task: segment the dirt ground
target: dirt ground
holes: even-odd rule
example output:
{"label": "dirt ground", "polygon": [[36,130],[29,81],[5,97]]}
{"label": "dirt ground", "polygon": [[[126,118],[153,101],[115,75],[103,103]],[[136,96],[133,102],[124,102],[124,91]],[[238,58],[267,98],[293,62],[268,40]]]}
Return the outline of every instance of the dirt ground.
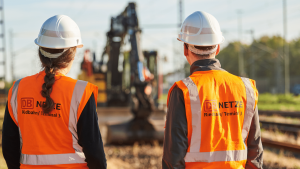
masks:
{"label": "dirt ground", "polygon": [[[142,145],[134,144],[134,146],[117,146],[107,145],[104,147],[107,160],[107,168],[110,169],[161,169],[162,153],[162,145],[158,145],[156,142],[152,145]],[[264,169],[300,169],[300,160],[290,157],[286,157],[282,155],[270,152],[271,151],[264,151]],[[7,169],[6,165],[2,155],[2,150],[0,146],[0,169]]]}
{"label": "dirt ground", "polygon": [[[162,159],[162,154],[163,150],[162,145],[154,141],[153,143],[147,144],[136,143],[133,145],[118,146],[114,145],[105,145],[104,148],[107,160],[107,168],[110,169],[161,169],[162,167],[161,163]],[[109,108],[98,108],[99,125],[102,137],[104,144],[106,144],[107,129],[106,125],[110,124],[121,123],[127,121],[133,117],[129,109]],[[156,130],[162,130],[164,126],[164,119],[165,113],[154,113],[150,118],[150,120],[158,125],[154,126],[158,129]]]}
{"label": "dirt ground", "polygon": [[[132,146],[105,146],[105,150],[107,161],[108,169],[162,169],[162,153],[163,149],[161,144],[155,143],[152,145],[140,145],[136,143]],[[293,157],[288,157],[282,154],[278,154],[268,150],[264,150],[264,162],[263,169],[300,169],[300,160]]]}
{"label": "dirt ground", "polygon": [[162,153],[162,145],[158,145],[160,144],[154,142],[153,146],[149,144],[145,145],[140,145],[136,143],[132,146],[105,146],[105,153],[106,153],[108,169],[160,169],[161,167]]}

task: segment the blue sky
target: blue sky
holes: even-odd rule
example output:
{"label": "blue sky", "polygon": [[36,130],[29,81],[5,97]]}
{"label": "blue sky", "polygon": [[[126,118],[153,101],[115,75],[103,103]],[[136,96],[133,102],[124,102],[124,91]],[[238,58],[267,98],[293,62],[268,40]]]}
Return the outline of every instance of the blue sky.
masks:
{"label": "blue sky", "polygon": [[[105,33],[109,30],[110,22],[110,17],[118,15],[125,8],[129,1],[125,0],[50,0],[4,0],[7,52],[8,70],[10,69],[11,60],[10,45],[12,41],[13,46],[13,50],[16,54],[14,61],[15,69],[15,74],[18,78],[33,74],[37,72],[41,69],[37,54],[37,47],[33,41],[37,36],[41,26],[45,20],[54,15],[59,14],[64,14],[70,16],[78,25],[81,30],[84,47],[83,49],[78,50],[74,64],[68,76],[75,78],[80,71],[79,66],[82,59],[83,51],[87,48],[97,51],[98,58],[103,49],[106,40]],[[183,0],[183,12],[184,18],[195,11],[202,10],[212,14],[216,17],[219,22],[225,38],[225,43],[221,45],[224,47],[230,42],[238,40],[238,31],[237,10],[242,11],[242,28],[243,32],[242,43],[251,43],[252,39],[250,34],[246,31],[253,29],[256,39],[264,35],[283,35],[282,0],[254,0],[250,1],[242,0]],[[158,24],[177,24],[179,19],[178,10],[178,0],[136,0],[139,20],[142,30],[142,48],[146,50],[158,50],[160,57],[168,57],[168,62],[160,63],[161,71],[165,73],[170,71],[181,66],[185,59],[180,50],[182,44],[176,40],[179,29],[175,27],[163,28],[149,28],[149,25]],[[287,32],[288,41],[300,37],[300,0],[287,0],[288,34]],[[13,30],[13,38],[9,37],[9,30]],[[11,80],[11,73],[8,71],[8,80]],[[3,73],[0,67],[0,74]]]}

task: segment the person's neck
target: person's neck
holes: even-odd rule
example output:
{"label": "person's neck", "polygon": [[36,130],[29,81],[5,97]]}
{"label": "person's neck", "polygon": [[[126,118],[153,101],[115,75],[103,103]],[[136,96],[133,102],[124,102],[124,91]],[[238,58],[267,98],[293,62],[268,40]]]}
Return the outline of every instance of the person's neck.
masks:
{"label": "person's neck", "polygon": [[69,71],[68,67],[66,68],[60,69],[55,73],[57,74],[61,74],[66,75]]}
{"label": "person's neck", "polygon": [[68,73],[69,73],[70,69],[71,69],[74,59],[68,64],[68,66],[67,67],[57,70],[57,74],[58,73],[65,75]]}
{"label": "person's neck", "polygon": [[195,56],[194,56],[190,59],[189,64],[191,65],[195,62],[199,60],[211,59],[215,59],[215,55],[211,55],[213,56],[200,58]]}

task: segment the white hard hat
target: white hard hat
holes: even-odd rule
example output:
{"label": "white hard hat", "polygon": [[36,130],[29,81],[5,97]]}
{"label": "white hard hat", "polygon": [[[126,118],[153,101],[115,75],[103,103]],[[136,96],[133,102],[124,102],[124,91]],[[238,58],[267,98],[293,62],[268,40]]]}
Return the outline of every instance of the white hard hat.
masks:
{"label": "white hard hat", "polygon": [[211,46],[219,44],[223,42],[224,38],[220,29],[220,26],[217,20],[211,14],[201,11],[196,11],[185,19],[181,27],[181,31],[178,36],[178,40],[179,40],[188,44],[189,44],[197,46]]}
{"label": "white hard hat", "polygon": [[76,46],[79,48],[83,47],[81,36],[79,28],[75,22],[69,17],[65,15],[55,15],[45,21],[41,28],[38,38],[35,39],[35,43],[39,46],[47,48],[58,49],[64,49]]}

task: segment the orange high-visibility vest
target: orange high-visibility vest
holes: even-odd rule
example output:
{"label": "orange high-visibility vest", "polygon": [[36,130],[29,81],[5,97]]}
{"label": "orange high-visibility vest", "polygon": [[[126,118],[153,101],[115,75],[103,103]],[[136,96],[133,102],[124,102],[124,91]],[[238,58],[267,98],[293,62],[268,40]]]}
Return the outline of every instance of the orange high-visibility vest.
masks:
{"label": "orange high-visibility vest", "polygon": [[176,82],[169,91],[169,96],[174,86],[178,86],[183,92],[186,112],[187,124],[188,149],[185,158],[185,164],[187,169],[196,169],[200,168],[211,169],[240,169],[244,168],[247,160],[247,139],[251,123],[255,110],[258,98],[258,92],[255,86],[255,81],[250,79],[236,76],[222,70],[211,70],[207,71],[197,71],[187,78],[183,80]]}
{"label": "orange high-visibility vest", "polygon": [[11,117],[19,129],[21,150],[20,167],[22,169],[32,168],[47,169],[57,168],[88,169],[84,154],[81,147],[78,143],[77,127],[77,123],[82,111],[92,94],[93,92],[96,103],[97,101],[98,87],[87,82],[73,79],[60,74],[55,76],[55,82],[52,89],[51,98],[54,100],[55,104],[54,110],[49,114],[44,114],[41,106],[46,99],[40,95],[44,81],[45,72],[43,71],[37,74],[17,80],[9,91],[8,98],[8,108]]}

